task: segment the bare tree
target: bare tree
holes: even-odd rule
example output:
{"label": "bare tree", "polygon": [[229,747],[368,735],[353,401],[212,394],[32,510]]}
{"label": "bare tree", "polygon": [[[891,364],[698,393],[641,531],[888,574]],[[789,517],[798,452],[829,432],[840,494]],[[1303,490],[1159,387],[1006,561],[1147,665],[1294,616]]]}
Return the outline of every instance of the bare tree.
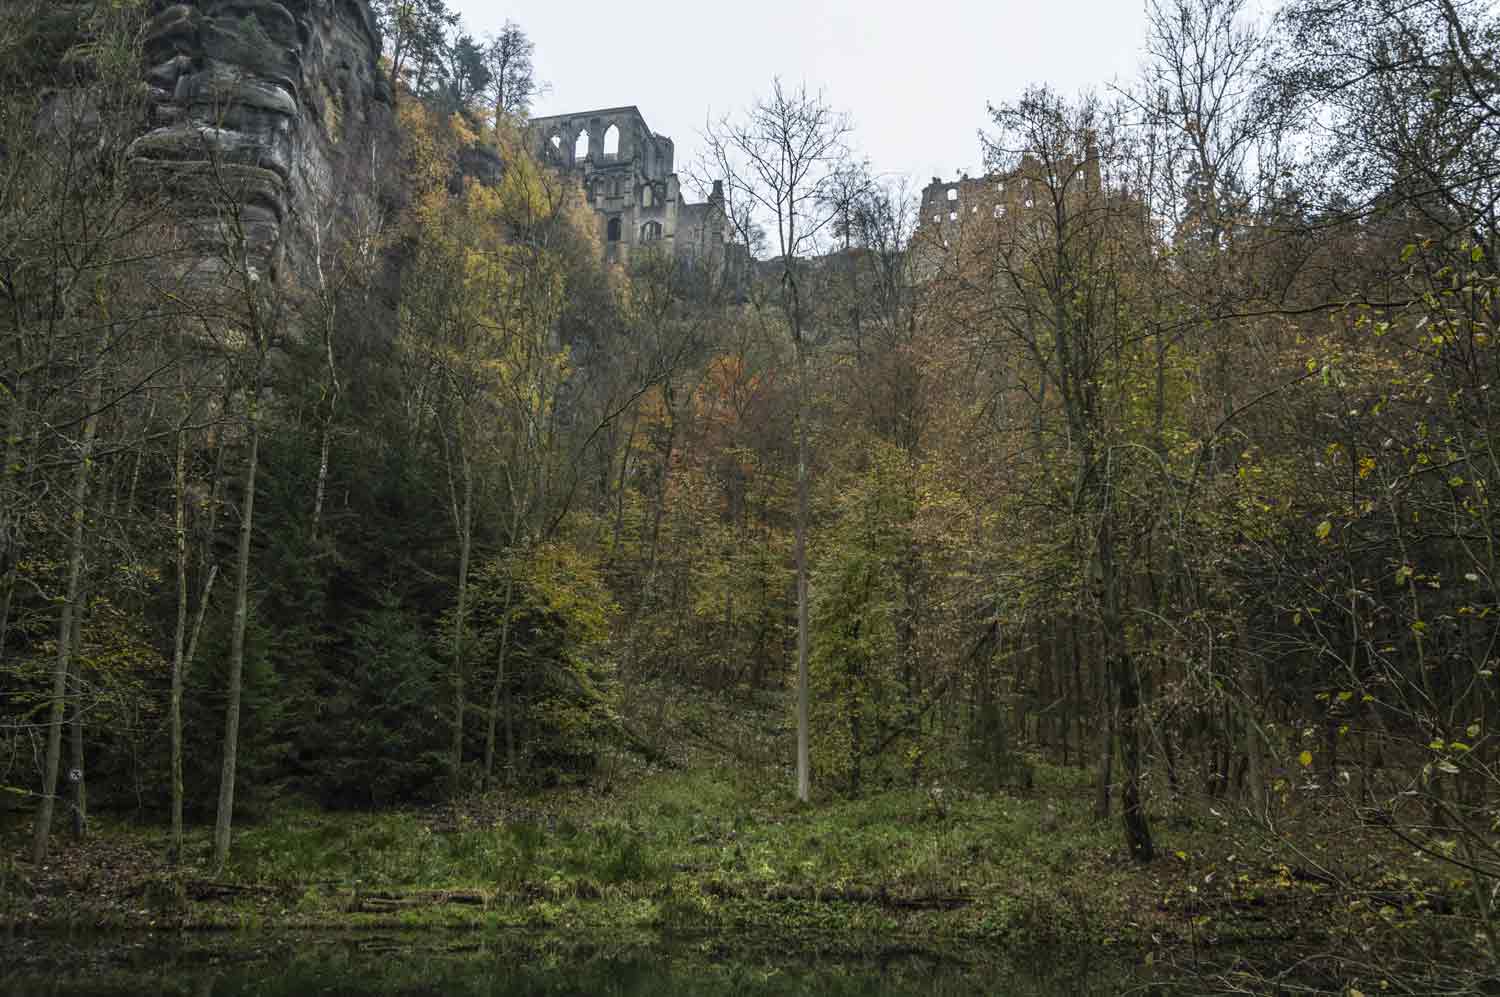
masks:
{"label": "bare tree", "polygon": [[222,868],[230,849],[236,783],[246,629],[248,624],[251,547],[265,395],[273,350],[278,347],[285,323],[285,298],[275,266],[279,247],[269,246],[269,272],[262,272],[254,260],[260,247],[251,232],[247,209],[249,184],[205,140],[205,170],[216,213],[215,237],[219,253],[213,265],[218,275],[216,285],[205,289],[201,324],[206,337],[221,337],[233,371],[232,380],[243,401],[241,423],[245,450],[235,568],[235,588],[223,741],[223,752],[214,837],[214,863]]}
{"label": "bare tree", "polygon": [[[804,85],[788,89],[776,78],[769,93],[737,117],[724,117],[707,129],[709,169],[724,180],[727,216],[736,223],[758,216],[773,228],[780,266],[780,306],[793,346],[797,370],[796,436],[797,440],[797,505],[795,539],[798,604],[797,796],[805,802],[810,795],[809,728],[809,625],[807,535],[809,512],[809,400],[808,396],[809,304],[806,298],[806,265],[827,231],[840,217],[835,191],[839,188],[840,169],[850,158],[846,142],[853,128],[847,115],[832,108],[820,93],[810,93]],[[750,213],[735,210],[738,204],[748,204]],[[749,232],[740,233],[748,243]]]}

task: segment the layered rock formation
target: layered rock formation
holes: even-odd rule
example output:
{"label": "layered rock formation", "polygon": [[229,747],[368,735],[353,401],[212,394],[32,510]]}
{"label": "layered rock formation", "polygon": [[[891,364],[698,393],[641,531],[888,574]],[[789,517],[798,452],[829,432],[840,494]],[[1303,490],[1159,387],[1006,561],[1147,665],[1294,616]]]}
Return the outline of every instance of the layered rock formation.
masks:
{"label": "layered rock formation", "polygon": [[379,35],[367,0],[196,0],[179,4],[156,0],[146,42],[150,96],[149,129],[132,147],[132,165],[143,184],[163,187],[203,251],[195,266],[208,273],[222,267],[223,222],[225,204],[239,201],[249,264],[268,275],[288,266],[294,274],[306,268],[313,225],[340,210],[340,193],[370,167],[371,149],[389,148],[394,136],[390,88],[379,66]]}

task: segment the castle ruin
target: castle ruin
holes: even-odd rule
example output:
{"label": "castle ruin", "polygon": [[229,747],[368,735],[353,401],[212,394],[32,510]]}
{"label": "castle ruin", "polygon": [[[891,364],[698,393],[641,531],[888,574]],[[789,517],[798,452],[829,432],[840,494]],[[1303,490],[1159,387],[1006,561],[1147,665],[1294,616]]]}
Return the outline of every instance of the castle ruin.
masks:
{"label": "castle ruin", "polygon": [[674,169],[674,145],[670,138],[652,131],[636,106],[625,106],[533,118],[530,124],[540,160],[577,179],[595,213],[607,260],[628,264],[632,253],[647,247],[658,248],[678,261],[704,267],[710,273],[723,273],[729,239],[721,182],[715,182],[709,199],[702,203],[688,203]]}

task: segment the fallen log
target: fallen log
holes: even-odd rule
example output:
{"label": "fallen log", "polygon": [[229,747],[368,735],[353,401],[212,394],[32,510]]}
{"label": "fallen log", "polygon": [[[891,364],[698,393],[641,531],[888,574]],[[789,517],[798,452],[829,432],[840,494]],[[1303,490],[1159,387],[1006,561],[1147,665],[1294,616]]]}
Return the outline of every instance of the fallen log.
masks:
{"label": "fallen log", "polygon": [[237,884],[202,881],[195,881],[187,883],[184,891],[193,900],[212,900],[233,898],[245,896],[279,896],[286,892],[286,887],[252,884]]}

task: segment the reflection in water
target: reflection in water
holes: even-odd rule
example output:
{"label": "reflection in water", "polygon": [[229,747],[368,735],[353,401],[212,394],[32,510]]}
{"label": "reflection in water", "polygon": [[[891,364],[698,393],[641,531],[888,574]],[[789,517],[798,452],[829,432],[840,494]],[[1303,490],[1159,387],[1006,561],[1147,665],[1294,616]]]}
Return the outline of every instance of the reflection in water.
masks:
{"label": "reflection in water", "polygon": [[869,961],[802,959],[733,953],[703,941],[657,949],[622,952],[557,951],[555,938],[499,944],[465,935],[380,936],[262,935],[243,933],[176,940],[104,938],[85,941],[32,938],[6,940],[21,957],[0,984],[2,997],[118,997],[142,995],[161,997],[296,997],[319,995],[400,997],[549,995],[755,997],[797,997],[814,994],[841,997],[971,997],[998,993],[1036,997],[1117,993],[1124,979],[1116,966],[1113,972],[1090,971],[1074,953],[1035,953],[1014,961],[955,962],[909,953]]}

